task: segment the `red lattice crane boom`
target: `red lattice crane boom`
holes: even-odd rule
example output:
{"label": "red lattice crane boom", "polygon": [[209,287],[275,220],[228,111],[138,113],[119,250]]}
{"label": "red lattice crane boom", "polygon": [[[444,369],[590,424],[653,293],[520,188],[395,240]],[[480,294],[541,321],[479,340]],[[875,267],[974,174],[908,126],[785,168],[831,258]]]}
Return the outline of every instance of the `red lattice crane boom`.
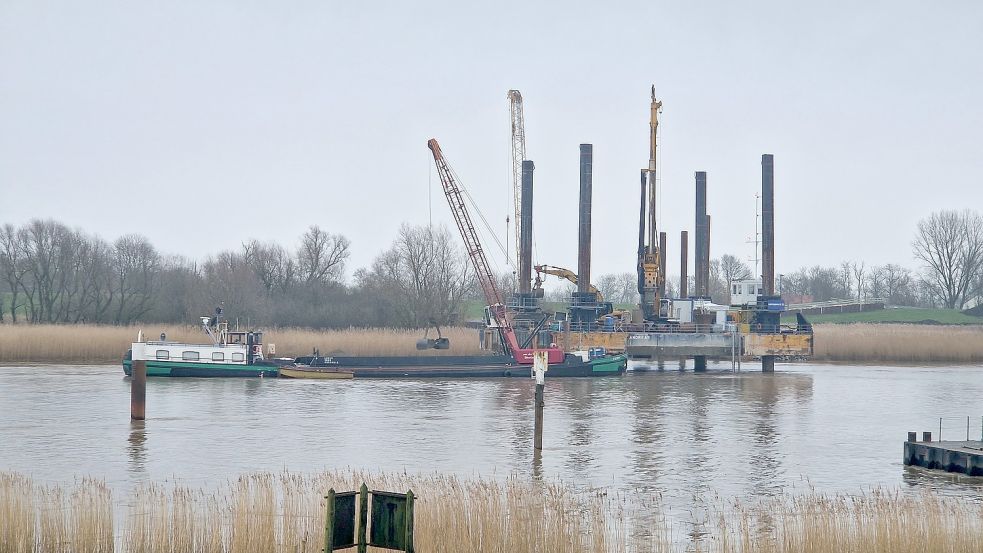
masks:
{"label": "red lattice crane boom", "polygon": [[[436,139],[430,139],[427,144],[433,155],[436,167],[449,205],[482,288],[486,300],[508,350],[519,364],[533,364],[533,349],[520,347],[501,295],[495,282],[495,278],[481,244],[475,227],[470,216],[461,190],[453,173],[443,155]],[[560,348],[539,348],[548,352],[549,363],[558,363],[563,362],[565,355]]]}

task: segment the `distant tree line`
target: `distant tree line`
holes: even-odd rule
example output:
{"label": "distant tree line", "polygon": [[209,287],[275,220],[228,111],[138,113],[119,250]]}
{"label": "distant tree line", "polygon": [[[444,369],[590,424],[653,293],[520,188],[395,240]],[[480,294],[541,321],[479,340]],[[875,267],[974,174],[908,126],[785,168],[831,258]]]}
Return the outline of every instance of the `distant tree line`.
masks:
{"label": "distant tree line", "polygon": [[[458,237],[443,227],[402,225],[390,247],[378,255],[369,267],[354,270],[351,280],[345,277],[352,244],[344,235],[328,233],[316,225],[309,227],[292,250],[276,243],[248,240],[237,249],[219,252],[201,262],[159,252],[147,238],[131,233],[111,242],[52,220],[33,220],[21,226],[0,225],[0,322],[129,324],[135,322],[188,322],[222,305],[227,316],[254,324],[313,327],[378,326],[416,327],[463,323],[468,300],[484,301]],[[961,308],[980,304],[983,299],[983,218],[975,211],[938,211],[919,222],[912,242],[913,258],[922,264],[917,270],[896,263],[870,267],[863,261],[846,261],[836,266],[813,266],[778,275],[777,287],[789,302],[882,298],[895,305]],[[746,262],[728,254],[712,260],[710,267],[710,295],[717,302],[730,302],[730,281],[751,278],[754,272]],[[634,272],[599,274],[594,283],[608,301],[621,305],[638,303],[637,277]],[[575,287],[567,282],[549,291],[546,300],[565,304]],[[499,286],[506,298],[515,288],[514,273],[499,276]],[[667,292],[672,298],[678,294],[679,277],[667,276]],[[691,274],[688,293],[695,291]]]}
{"label": "distant tree line", "polygon": [[350,241],[343,235],[329,233],[314,225],[301,236],[297,247],[291,250],[275,243],[250,240],[237,249],[219,252],[201,262],[159,252],[144,236],[127,235],[111,242],[52,220],[34,220],[20,227],[7,224],[0,227],[0,322],[129,324],[136,322],[190,322],[221,305],[229,318],[256,325],[283,325],[312,327],[375,326],[421,326],[461,322],[463,300],[474,295],[475,287],[468,260],[446,228],[403,226],[389,249],[378,256],[369,268],[356,270],[351,283],[346,282],[345,271],[351,252]]}
{"label": "distant tree line", "polygon": [[[932,214],[918,223],[912,245],[913,259],[920,264],[914,269],[895,263],[871,266],[864,261],[844,261],[837,265],[804,267],[776,276],[778,290],[789,302],[811,301],[883,299],[889,305],[959,309],[983,304],[983,218],[978,212],[970,210],[959,211],[945,210]],[[709,295],[715,302],[730,303],[730,282],[752,278],[755,272],[748,263],[729,253],[710,262]],[[634,273],[601,275],[595,283],[607,299],[616,303],[633,304],[638,302],[637,278]],[[566,285],[547,295],[551,301],[567,301],[574,286]],[[677,297],[679,290],[679,275],[667,275],[667,295]],[[688,279],[688,293],[692,295],[696,286],[691,273]]]}
{"label": "distant tree line", "polygon": [[921,266],[914,270],[898,264],[867,266],[864,261],[846,261],[835,267],[819,267],[803,268],[793,273],[782,275],[781,290],[786,295],[810,296],[813,300],[883,298],[888,304],[895,305],[957,309],[978,305],[983,301],[983,217],[976,211],[943,210],[932,214],[918,223],[912,245],[913,257]]}

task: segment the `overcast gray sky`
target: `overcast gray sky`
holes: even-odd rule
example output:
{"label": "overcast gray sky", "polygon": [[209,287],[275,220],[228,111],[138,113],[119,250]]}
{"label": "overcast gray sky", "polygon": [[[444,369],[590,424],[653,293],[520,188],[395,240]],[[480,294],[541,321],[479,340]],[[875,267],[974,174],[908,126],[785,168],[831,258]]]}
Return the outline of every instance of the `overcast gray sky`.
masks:
{"label": "overcast gray sky", "polygon": [[32,218],[53,218],[111,239],[138,231],[166,252],[201,258],[254,237],[292,246],[311,223],[352,240],[349,274],[389,245],[400,223],[427,224],[431,186],[433,219],[454,227],[425,142],[435,136],[455,169],[502,236],[510,206],[508,88],[519,88],[525,99],[528,156],[536,162],[536,261],[576,268],[579,143],[594,143],[594,273],[635,271],[639,170],[647,164],[649,87],[654,82],[663,107],[661,229],[669,233],[669,273],[678,273],[678,232],[693,227],[693,172],[707,170],[714,258],[726,252],[750,259],[761,153],[775,154],[777,271],[846,260],[913,265],[910,245],[916,221],[936,209],[983,207],[983,2],[493,2],[102,2],[1,1],[0,6],[0,222],[22,223]]}

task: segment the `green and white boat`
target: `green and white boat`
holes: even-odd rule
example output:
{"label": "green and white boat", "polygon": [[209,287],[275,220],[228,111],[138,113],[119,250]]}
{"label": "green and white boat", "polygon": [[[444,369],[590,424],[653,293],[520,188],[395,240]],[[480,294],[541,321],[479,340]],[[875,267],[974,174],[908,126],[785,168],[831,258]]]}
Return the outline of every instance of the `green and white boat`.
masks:
{"label": "green and white boat", "polygon": [[180,377],[278,377],[280,368],[274,363],[265,359],[263,352],[262,331],[229,330],[227,321],[218,321],[220,311],[215,318],[201,317],[202,330],[212,339],[210,344],[195,344],[167,341],[163,333],[160,340],[145,340],[141,330],[136,342],[132,343],[123,360],[123,369],[126,376],[131,376],[133,361],[146,361],[147,376]]}

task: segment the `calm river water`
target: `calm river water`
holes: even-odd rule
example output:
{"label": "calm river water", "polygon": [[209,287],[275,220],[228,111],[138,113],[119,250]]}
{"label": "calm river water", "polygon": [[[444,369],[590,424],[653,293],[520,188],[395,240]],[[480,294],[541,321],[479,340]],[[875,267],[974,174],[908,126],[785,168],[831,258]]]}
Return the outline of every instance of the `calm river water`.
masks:
{"label": "calm river water", "polygon": [[920,367],[780,365],[776,374],[764,375],[751,363],[738,374],[722,363],[703,375],[673,370],[634,372],[620,378],[547,380],[544,449],[540,462],[533,462],[532,442],[533,382],[525,379],[372,381],[298,381],[267,379],[149,379],[146,423],[129,422],[129,383],[118,366],[0,366],[0,471],[23,472],[42,482],[71,482],[76,476],[94,475],[121,489],[143,480],[171,480],[207,485],[249,471],[303,471],[350,467],[390,471],[441,472],[492,477],[533,472],[573,484],[661,494],[667,500],[706,496],[756,498],[808,489],[854,492],[878,486],[905,489],[924,486],[983,499],[983,479],[950,476],[904,467],[900,459],[907,430],[938,433],[939,417],[947,417],[944,436],[963,440],[969,414],[973,436],[979,436],[983,401],[983,367]]}

